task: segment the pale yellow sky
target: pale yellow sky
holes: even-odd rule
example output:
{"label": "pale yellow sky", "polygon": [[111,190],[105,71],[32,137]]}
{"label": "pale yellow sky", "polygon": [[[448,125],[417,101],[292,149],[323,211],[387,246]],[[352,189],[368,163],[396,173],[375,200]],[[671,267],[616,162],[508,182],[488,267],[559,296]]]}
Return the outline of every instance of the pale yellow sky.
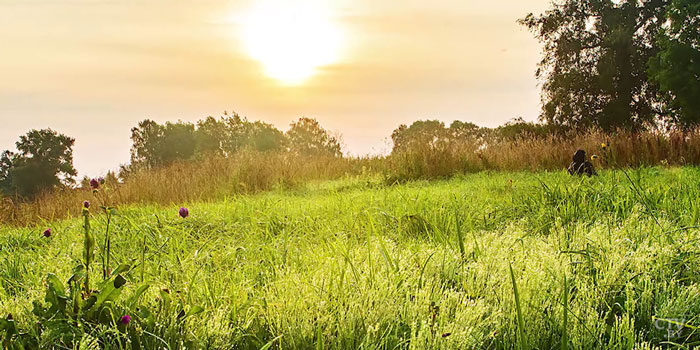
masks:
{"label": "pale yellow sky", "polygon": [[316,73],[298,85],[286,85],[266,75],[265,67],[246,50],[242,21],[258,1],[214,0],[0,0],[0,149],[12,148],[19,136],[30,129],[49,127],[76,138],[75,163],[81,174],[97,175],[128,161],[130,128],[143,119],[193,121],[231,109],[253,120],[265,120],[285,130],[291,121],[301,116],[315,117],[328,129],[342,134],[347,152],[354,154],[387,152],[387,138],[396,126],[419,119],[462,120],[493,127],[517,116],[534,121],[539,113],[539,89],[533,75],[541,48],[528,32],[515,22],[529,12],[545,11],[549,0],[455,1],[326,0],[325,18],[343,34],[335,62],[317,68]]}

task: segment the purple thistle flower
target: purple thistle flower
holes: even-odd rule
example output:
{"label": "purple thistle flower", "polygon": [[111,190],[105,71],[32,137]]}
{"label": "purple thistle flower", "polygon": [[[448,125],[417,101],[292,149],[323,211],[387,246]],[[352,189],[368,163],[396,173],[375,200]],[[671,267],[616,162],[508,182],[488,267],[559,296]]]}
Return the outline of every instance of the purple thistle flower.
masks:
{"label": "purple thistle flower", "polygon": [[181,206],[178,212],[180,217],[185,218],[189,216],[189,212],[187,208]]}
{"label": "purple thistle flower", "polygon": [[124,325],[128,325],[130,323],[131,319],[130,315],[126,314],[127,315],[123,315],[120,319],[120,323]]}
{"label": "purple thistle flower", "polygon": [[48,238],[49,237],[50,237],[52,233],[52,229],[51,228],[47,228],[47,229],[43,231],[43,236]]}
{"label": "purple thistle flower", "polygon": [[94,178],[92,179],[91,179],[89,183],[91,188],[95,189],[99,188],[100,184],[99,180]]}
{"label": "purple thistle flower", "polygon": [[86,200],[83,202],[83,206],[86,210],[87,209],[90,207],[90,202]]}
{"label": "purple thistle flower", "polygon": [[105,182],[105,181],[104,177],[98,177],[97,179],[99,183],[100,184],[104,184]]}

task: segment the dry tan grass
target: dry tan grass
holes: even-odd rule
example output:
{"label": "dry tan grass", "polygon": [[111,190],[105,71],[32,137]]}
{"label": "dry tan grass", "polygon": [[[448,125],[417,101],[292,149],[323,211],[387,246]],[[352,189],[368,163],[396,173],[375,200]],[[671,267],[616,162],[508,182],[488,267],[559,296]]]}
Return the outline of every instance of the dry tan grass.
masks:
{"label": "dry tan grass", "polygon": [[[660,133],[652,132],[637,133],[622,131],[612,134],[608,134],[595,130],[588,132],[565,136],[529,137],[522,137],[515,140],[487,140],[485,145],[469,139],[454,139],[432,144],[430,147],[417,147],[391,156],[387,164],[387,172],[390,180],[428,179],[450,176],[457,173],[471,172],[483,170],[553,170],[565,168],[571,160],[574,152],[579,148],[587,151],[588,156],[599,155],[598,159],[592,161],[597,168],[611,168],[618,167],[665,164],[672,165],[700,165],[700,130],[689,132]],[[608,146],[604,149],[600,146],[604,143]]]}
{"label": "dry tan grass", "polygon": [[372,160],[364,158],[303,157],[289,153],[263,153],[245,151],[229,158],[211,157],[201,160],[175,163],[165,167],[134,172],[122,183],[107,183],[95,194],[89,189],[63,189],[44,194],[30,202],[15,202],[6,197],[0,204],[0,222],[16,225],[34,224],[44,220],[49,221],[79,214],[83,200],[90,200],[93,205],[101,205],[114,206],[126,204],[167,204],[216,199],[239,193],[251,193],[279,187],[291,187],[306,181],[318,179],[330,179],[362,172],[362,168],[368,166]]}

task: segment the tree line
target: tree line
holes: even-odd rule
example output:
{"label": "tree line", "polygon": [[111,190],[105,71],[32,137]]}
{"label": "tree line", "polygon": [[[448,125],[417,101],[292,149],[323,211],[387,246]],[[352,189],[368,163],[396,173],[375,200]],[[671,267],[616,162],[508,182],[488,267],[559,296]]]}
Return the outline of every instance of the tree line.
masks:
{"label": "tree line", "polygon": [[[289,130],[284,132],[267,123],[260,121],[251,122],[235,113],[225,113],[220,118],[208,117],[195,123],[179,121],[161,124],[149,119],[144,120],[131,130],[131,162],[120,170],[119,176],[123,178],[131,172],[170,164],[176,161],[193,160],[208,156],[230,156],[241,150],[248,149],[260,152],[291,152],[301,156],[332,157],[342,157],[340,139],[325,129],[315,119],[303,117],[292,123]],[[73,165],[73,148],[75,139],[50,129],[30,131],[16,142],[16,151],[5,150],[0,157],[0,194],[23,198],[31,198],[46,190],[58,187],[72,187],[76,185],[75,177],[77,173]],[[116,174],[110,172],[107,177],[116,181]],[[88,179],[82,179],[81,185],[87,187]]]}
{"label": "tree line", "polygon": [[[289,152],[299,156],[337,158],[342,156],[340,139],[321,126],[316,119],[303,117],[290,124],[289,130],[283,132],[270,124],[260,121],[251,121],[235,113],[225,113],[220,118],[208,117],[193,123],[183,121],[159,123],[146,118],[131,129],[131,156],[130,163],[121,167],[119,174],[110,171],[105,177],[108,182],[123,180],[134,172],[168,165],[177,161],[197,160],[212,156],[229,157],[243,150],[252,150],[263,154],[269,152]],[[75,179],[77,173],[73,165],[73,148],[75,139],[50,129],[30,131],[16,142],[16,152],[5,150],[0,157],[0,191],[3,195],[30,199],[43,191],[59,187],[80,187],[89,188],[89,178],[84,178],[78,183]],[[524,136],[533,137],[546,136],[564,129],[547,124],[527,122],[520,118],[516,118],[497,128],[481,127],[469,122],[455,121],[446,127],[443,122],[435,120],[419,120],[409,126],[401,125],[392,132],[393,153],[425,149],[440,144],[444,147],[451,147],[455,142],[468,143],[477,147],[501,140],[515,140]]]}
{"label": "tree line", "polygon": [[250,121],[235,113],[225,113],[220,118],[208,117],[195,123],[178,121],[159,124],[147,118],[131,129],[131,167],[152,167],[166,165],[177,160],[185,160],[212,155],[229,156],[243,149],[251,149],[259,152],[288,151],[307,156],[341,156],[341,147],[339,139],[327,131],[314,119],[305,117],[293,122],[287,132],[283,132],[272,125],[261,121]]}

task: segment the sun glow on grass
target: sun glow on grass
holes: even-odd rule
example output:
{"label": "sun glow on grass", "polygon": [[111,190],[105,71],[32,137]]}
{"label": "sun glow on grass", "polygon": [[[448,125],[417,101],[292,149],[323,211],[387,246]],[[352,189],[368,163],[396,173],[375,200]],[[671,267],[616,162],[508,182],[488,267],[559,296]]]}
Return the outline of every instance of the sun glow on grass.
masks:
{"label": "sun glow on grass", "polygon": [[280,1],[263,1],[253,6],[244,18],[241,35],[246,49],[250,56],[261,63],[266,75],[275,79],[286,85],[297,85],[302,83],[317,72],[319,67],[335,62],[338,58],[340,49],[343,39],[339,26],[332,21],[330,12],[325,2],[315,1],[292,2]]}
{"label": "sun glow on grass", "polygon": [[[220,201],[187,201],[188,219],[177,218],[178,206],[133,205],[120,207],[110,220],[91,191],[83,194],[94,203],[80,218],[42,222],[42,227],[54,228],[50,239],[42,236],[39,227],[0,226],[0,339],[29,348],[50,348],[56,343],[72,350],[89,341],[106,348],[159,349],[169,344],[188,344],[187,348],[246,349],[315,349],[320,348],[353,349],[364,343],[366,348],[467,349],[477,348],[522,349],[601,349],[654,348],[649,344],[698,344],[700,337],[694,330],[700,313],[700,272],[699,229],[700,168],[654,168],[625,169],[643,188],[643,197],[631,186],[621,170],[604,170],[594,178],[571,177],[566,172],[482,172],[439,181],[386,184],[380,176],[365,175],[321,182],[307,182],[299,187],[238,196]],[[107,181],[96,194],[110,191]]]}

